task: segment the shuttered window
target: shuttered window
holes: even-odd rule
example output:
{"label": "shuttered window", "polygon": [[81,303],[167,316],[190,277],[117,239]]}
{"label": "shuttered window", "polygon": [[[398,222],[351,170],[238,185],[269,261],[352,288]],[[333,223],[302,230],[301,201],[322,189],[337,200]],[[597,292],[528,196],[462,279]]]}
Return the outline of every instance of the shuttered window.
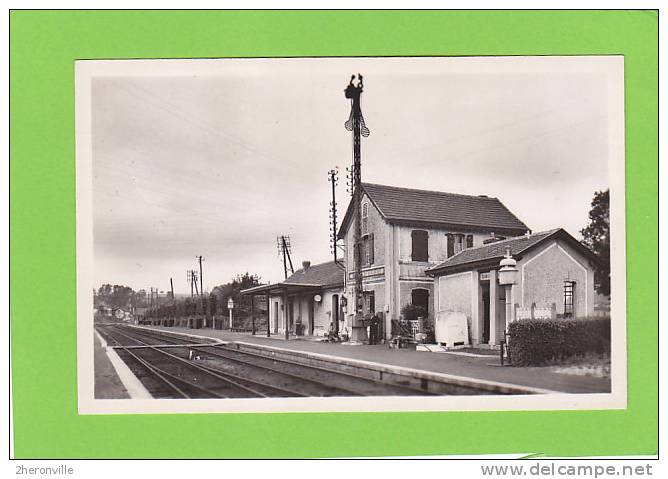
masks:
{"label": "shuttered window", "polygon": [[412,240],[412,261],[421,261],[425,262],[428,261],[428,232],[423,230],[414,230],[411,232]]}
{"label": "shuttered window", "polygon": [[367,259],[368,259],[367,263],[371,265],[374,264],[374,247],[375,249],[374,240],[374,235],[372,232],[367,238]]}
{"label": "shuttered window", "polygon": [[369,203],[368,202],[362,204],[362,215],[361,231],[362,235],[364,235],[368,233],[368,209]]}
{"label": "shuttered window", "polygon": [[373,233],[363,237],[362,242],[362,264],[366,265],[370,265],[374,264],[374,251],[375,247],[374,242],[374,235]]}
{"label": "shuttered window", "polygon": [[454,248],[455,254],[461,252],[464,248],[464,235],[462,234],[456,234],[455,237],[455,246]]}

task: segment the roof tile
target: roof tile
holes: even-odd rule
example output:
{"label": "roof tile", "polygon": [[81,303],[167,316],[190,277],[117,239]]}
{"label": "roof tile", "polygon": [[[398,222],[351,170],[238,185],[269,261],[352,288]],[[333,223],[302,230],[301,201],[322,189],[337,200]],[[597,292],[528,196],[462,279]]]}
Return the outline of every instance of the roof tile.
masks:
{"label": "roof tile", "polygon": [[343,284],[344,280],[344,270],[342,264],[332,261],[324,263],[312,265],[306,270],[300,269],[284,281],[285,284],[303,284],[323,286],[327,286]]}
{"label": "roof tile", "polygon": [[529,248],[558,232],[563,231],[562,229],[559,228],[532,234],[528,236],[522,236],[511,238],[480,246],[463,250],[439,264],[429,269],[432,271],[470,263],[501,258],[506,254],[506,249],[510,248],[510,254],[514,256],[522,253]]}
{"label": "roof tile", "polygon": [[[362,188],[380,211],[381,215],[388,221],[456,225],[467,227],[481,227],[489,229],[524,231],[530,229],[496,198],[397,187],[367,183],[363,183]],[[348,211],[343,221],[349,220]]]}

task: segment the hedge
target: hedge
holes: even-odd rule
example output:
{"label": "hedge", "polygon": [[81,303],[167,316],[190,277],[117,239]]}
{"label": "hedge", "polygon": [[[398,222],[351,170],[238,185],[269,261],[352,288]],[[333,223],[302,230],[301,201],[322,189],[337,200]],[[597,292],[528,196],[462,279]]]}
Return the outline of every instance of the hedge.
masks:
{"label": "hedge", "polygon": [[515,321],[509,325],[508,330],[509,335],[508,348],[512,364],[520,366],[534,366],[562,360],[576,356],[582,356],[592,353],[596,354],[609,353],[611,347],[610,336],[610,318],[579,318],[577,319],[562,319],[548,320],[528,319]]}

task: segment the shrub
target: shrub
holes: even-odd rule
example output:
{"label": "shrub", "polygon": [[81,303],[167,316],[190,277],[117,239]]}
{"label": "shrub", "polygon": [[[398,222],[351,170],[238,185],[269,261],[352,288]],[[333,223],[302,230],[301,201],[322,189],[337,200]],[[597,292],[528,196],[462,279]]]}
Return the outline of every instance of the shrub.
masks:
{"label": "shrub", "polygon": [[427,315],[425,308],[421,306],[410,304],[405,304],[401,309],[401,313],[406,320],[415,320],[422,316],[424,319]]}
{"label": "shrub", "polygon": [[508,331],[510,336],[508,346],[512,364],[520,366],[542,365],[549,362],[560,361],[573,356],[583,356],[590,353],[600,354],[609,353],[611,345],[610,340],[610,318],[580,318],[573,319],[538,320],[534,319],[519,320],[509,324]]}

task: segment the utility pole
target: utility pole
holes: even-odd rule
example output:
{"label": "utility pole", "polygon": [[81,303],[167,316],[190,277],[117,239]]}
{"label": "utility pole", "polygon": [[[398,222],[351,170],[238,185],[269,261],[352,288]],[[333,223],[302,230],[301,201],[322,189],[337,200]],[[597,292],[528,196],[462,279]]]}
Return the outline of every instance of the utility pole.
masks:
{"label": "utility pole", "polygon": [[199,267],[200,296],[201,307],[202,309],[202,314],[204,317],[203,321],[205,322],[204,327],[206,327],[206,322],[208,321],[207,314],[206,299],[204,295],[204,287],[203,278],[202,263],[204,258],[200,255],[195,257],[198,259]]}
{"label": "utility pole", "polygon": [[173,303],[175,299],[174,294],[173,279],[174,278],[170,277],[170,283],[171,297]]}
{"label": "utility pole", "polygon": [[330,203],[330,207],[329,211],[330,215],[330,235],[331,251],[332,251],[335,263],[338,261],[337,256],[338,252],[337,223],[337,208],[335,187],[338,183],[338,166],[328,172],[328,181],[330,181],[332,185],[332,200]]}
{"label": "utility pole", "polygon": [[202,270],[202,262],[204,258],[200,255],[195,258],[198,259],[199,263],[199,275],[200,289],[203,296],[204,288]]}
{"label": "utility pole", "polygon": [[357,84],[353,83],[356,75],[352,75],[351,79],[345,90],[345,97],[351,100],[351,110],[349,118],[345,124],[346,129],[352,132],[353,138],[353,162],[352,175],[354,224],[353,236],[354,278],[354,304],[355,312],[352,328],[352,341],[358,341],[364,339],[366,330],[363,326],[363,278],[361,268],[361,199],[362,195],[361,186],[361,136],[368,137],[370,132],[365,123],[361,109],[361,94],[363,90],[363,77],[359,72]]}
{"label": "utility pole", "polygon": [[284,270],[285,279],[289,278],[288,277],[288,263],[290,267],[291,274],[294,274],[294,270],[290,254],[291,250],[290,237],[285,235],[277,236],[277,245],[279,256],[282,255]]}
{"label": "utility pole", "polygon": [[194,288],[196,283],[197,273],[195,270],[187,270],[187,280],[190,285],[191,289],[191,298],[195,297],[194,296]]}

